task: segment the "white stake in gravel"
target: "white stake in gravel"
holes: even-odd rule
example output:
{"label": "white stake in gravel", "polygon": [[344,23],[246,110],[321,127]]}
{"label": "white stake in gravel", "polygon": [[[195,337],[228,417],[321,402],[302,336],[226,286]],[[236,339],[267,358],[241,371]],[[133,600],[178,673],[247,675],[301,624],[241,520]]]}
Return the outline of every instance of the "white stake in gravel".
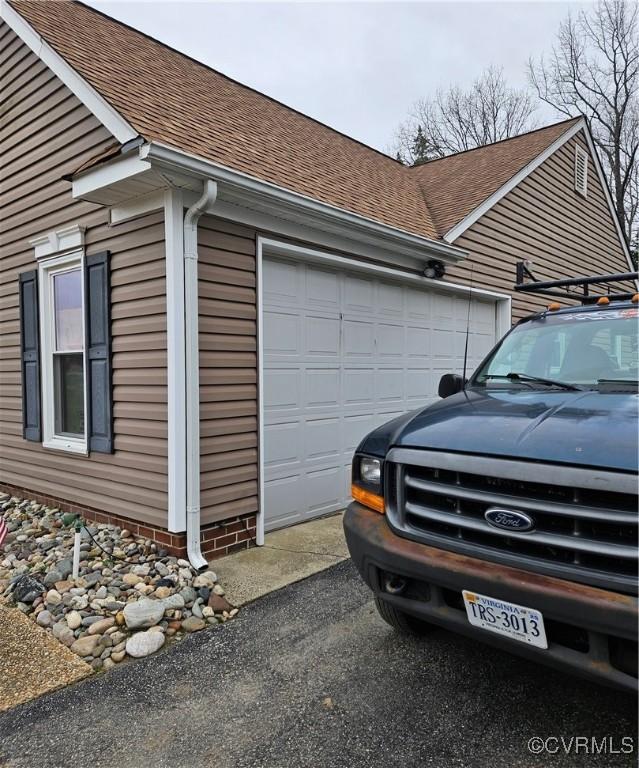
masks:
{"label": "white stake in gravel", "polygon": [[74,540],[73,561],[73,565],[72,574],[74,579],[77,579],[79,574],[80,551],[81,539],[81,526],[76,524]]}

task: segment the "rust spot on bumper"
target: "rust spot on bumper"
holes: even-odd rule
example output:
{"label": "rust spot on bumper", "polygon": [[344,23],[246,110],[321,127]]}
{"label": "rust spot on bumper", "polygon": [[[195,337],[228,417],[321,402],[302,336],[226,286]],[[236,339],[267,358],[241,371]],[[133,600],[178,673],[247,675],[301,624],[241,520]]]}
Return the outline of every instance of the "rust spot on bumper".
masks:
{"label": "rust spot on bumper", "polygon": [[599,631],[617,631],[625,637],[637,637],[637,598],[632,596],[536,573],[440,549],[401,537],[391,529],[385,517],[356,504],[352,504],[345,519],[345,528],[350,551],[357,565],[363,556],[382,565],[404,564],[404,571],[413,571],[414,577],[452,588],[492,589],[491,596],[522,603],[524,599],[534,600],[528,604],[566,621],[579,617]]}

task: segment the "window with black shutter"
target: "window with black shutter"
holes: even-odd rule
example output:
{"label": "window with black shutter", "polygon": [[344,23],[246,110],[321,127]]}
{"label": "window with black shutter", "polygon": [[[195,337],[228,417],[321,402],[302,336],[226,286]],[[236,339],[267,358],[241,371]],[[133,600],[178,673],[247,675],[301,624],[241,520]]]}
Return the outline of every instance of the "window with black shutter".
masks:
{"label": "window with black shutter", "polygon": [[20,275],[20,290],[24,435],[26,439],[42,442],[45,447],[81,453],[95,452],[111,452],[113,448],[110,315],[109,253],[105,252],[84,257],[80,251],[44,259],[39,263],[39,270]]}

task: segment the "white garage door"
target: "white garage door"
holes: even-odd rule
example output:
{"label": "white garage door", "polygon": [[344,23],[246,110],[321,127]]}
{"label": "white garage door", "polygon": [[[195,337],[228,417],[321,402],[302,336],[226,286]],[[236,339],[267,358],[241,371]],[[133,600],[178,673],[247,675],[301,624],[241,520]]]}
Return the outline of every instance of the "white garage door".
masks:
{"label": "white garage door", "polygon": [[[354,449],[369,431],[395,416],[435,401],[440,374],[462,370],[468,301],[462,297],[372,277],[364,273],[350,273],[299,262],[265,259],[263,267],[264,463],[265,529],[274,529],[343,508],[350,497],[350,465]],[[469,345],[469,370],[473,369],[495,343],[496,321],[495,302],[473,300],[471,308],[471,335]]]}

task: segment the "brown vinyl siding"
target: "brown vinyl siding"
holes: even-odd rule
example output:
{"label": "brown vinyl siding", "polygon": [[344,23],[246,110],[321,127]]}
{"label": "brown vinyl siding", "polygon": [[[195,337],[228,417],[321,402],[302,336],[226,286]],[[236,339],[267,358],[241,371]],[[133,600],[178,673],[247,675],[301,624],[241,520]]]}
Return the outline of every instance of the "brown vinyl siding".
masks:
{"label": "brown vinyl siding", "polygon": [[204,525],[234,516],[257,512],[257,417],[256,262],[256,231],[207,216],[199,220],[199,293],[201,500],[201,520]]}
{"label": "brown vinyl siding", "polygon": [[[72,199],[70,183],[61,178],[116,144],[112,136],[5,24],[0,24],[0,75],[4,101],[0,118],[0,151],[2,159],[0,205],[0,482],[113,514],[167,527],[167,433],[165,275],[163,214],[158,213],[112,227],[108,225],[108,211],[102,207]],[[22,438],[18,274],[36,268],[34,252],[28,241],[37,235],[73,224],[85,226],[86,253],[111,251],[114,425],[116,451],[111,455],[94,453],[87,457],[46,449]]]}
{"label": "brown vinyl siding", "polygon": [[[574,189],[574,163],[576,142],[588,149],[583,136],[579,134],[567,142],[459,237],[454,244],[468,251],[469,255],[462,265],[448,268],[446,278],[454,282],[468,282],[472,263],[474,286],[510,294],[515,281],[515,263],[524,259],[532,259],[534,274],[541,279],[556,279],[587,274],[625,272],[629,269],[591,156],[588,163],[588,193],[585,199]],[[546,306],[548,298],[513,294],[513,320]]]}

